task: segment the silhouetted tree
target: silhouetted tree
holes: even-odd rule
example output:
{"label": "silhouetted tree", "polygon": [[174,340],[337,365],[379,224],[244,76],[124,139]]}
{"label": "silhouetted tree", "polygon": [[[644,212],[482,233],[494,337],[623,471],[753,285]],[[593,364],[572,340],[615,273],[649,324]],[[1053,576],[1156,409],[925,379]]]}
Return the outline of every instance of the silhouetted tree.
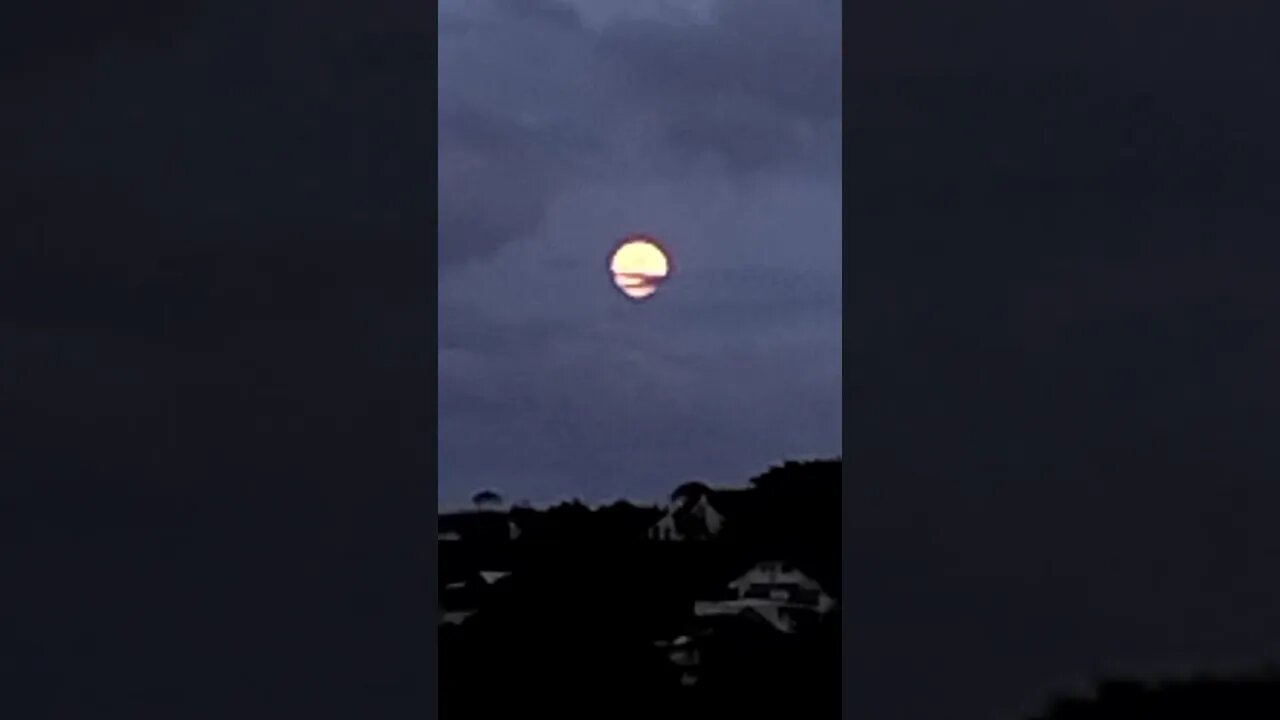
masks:
{"label": "silhouetted tree", "polygon": [[673,490],[670,497],[673,502],[691,502],[705,496],[711,492],[710,488],[704,483],[699,481],[690,481],[682,484]]}
{"label": "silhouetted tree", "polygon": [[479,509],[493,508],[500,507],[502,503],[502,498],[497,492],[490,489],[486,489],[478,492],[472,497],[473,504]]}
{"label": "silhouetted tree", "polygon": [[624,500],[601,508],[595,511],[596,530],[593,534],[601,540],[607,540],[611,542],[639,542],[647,540],[647,529],[661,518],[663,512],[657,508],[634,505]]}

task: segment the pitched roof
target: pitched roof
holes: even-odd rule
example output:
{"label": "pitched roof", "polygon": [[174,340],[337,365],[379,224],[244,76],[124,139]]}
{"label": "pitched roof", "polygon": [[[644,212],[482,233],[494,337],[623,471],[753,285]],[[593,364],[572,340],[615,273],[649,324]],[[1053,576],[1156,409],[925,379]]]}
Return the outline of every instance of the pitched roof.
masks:
{"label": "pitched roof", "polygon": [[509,571],[482,570],[459,573],[449,582],[442,583],[440,590],[440,602],[443,608],[450,611],[459,610],[474,610],[480,607],[486,600],[494,595],[495,587],[512,575]]}

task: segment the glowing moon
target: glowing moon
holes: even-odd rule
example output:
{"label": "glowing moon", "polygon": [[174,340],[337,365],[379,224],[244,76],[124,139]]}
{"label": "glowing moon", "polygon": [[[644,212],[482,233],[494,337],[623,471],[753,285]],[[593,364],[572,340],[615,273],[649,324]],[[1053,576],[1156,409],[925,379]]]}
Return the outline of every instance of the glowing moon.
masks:
{"label": "glowing moon", "polygon": [[665,252],[653,239],[642,236],[627,238],[616,250],[611,257],[610,268],[615,286],[628,297],[634,300],[643,300],[653,295],[661,283],[666,280],[670,272],[670,262]]}

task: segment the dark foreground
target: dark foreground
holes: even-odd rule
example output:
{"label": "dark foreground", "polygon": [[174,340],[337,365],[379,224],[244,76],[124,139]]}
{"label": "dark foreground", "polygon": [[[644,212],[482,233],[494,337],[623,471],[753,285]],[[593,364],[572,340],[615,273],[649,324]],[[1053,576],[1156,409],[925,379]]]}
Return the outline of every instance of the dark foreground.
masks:
{"label": "dark foreground", "polygon": [[[736,495],[722,533],[696,540],[659,542],[649,533],[664,512],[621,503],[594,511],[573,503],[541,512],[519,510],[492,517],[513,519],[522,529],[519,539],[503,540],[495,530],[486,541],[440,542],[441,577],[442,593],[442,611],[465,609],[471,613],[458,624],[443,622],[439,631],[440,715],[447,720],[542,715],[601,718],[644,716],[670,718],[719,716],[833,718],[840,716],[840,612],[837,599],[824,599],[822,612],[806,612],[803,603],[839,594],[839,461],[831,463],[793,464],[755,480],[750,493]],[[756,602],[765,610],[709,616],[694,606]],[[762,566],[784,573],[740,591],[729,588],[734,581]],[[781,623],[768,604],[789,596]],[[503,576],[491,583],[473,578],[483,569]],[[730,508],[728,495],[713,503]]]}
{"label": "dark foreground", "polygon": [[623,552],[587,552],[543,565],[536,579],[512,580],[513,586],[461,626],[443,626],[440,635],[441,716],[448,719],[503,717],[516,712],[553,712],[558,717],[626,717],[642,714],[664,717],[704,717],[727,712],[792,714],[800,705],[806,709],[802,717],[839,717],[840,623],[837,612],[825,617],[820,625],[789,636],[745,621],[726,622],[699,642],[699,663],[696,684],[687,687],[680,681],[684,671],[656,641],[697,632],[688,626],[688,610],[655,592],[657,582],[670,583],[681,570],[663,571],[661,559],[638,550]]}

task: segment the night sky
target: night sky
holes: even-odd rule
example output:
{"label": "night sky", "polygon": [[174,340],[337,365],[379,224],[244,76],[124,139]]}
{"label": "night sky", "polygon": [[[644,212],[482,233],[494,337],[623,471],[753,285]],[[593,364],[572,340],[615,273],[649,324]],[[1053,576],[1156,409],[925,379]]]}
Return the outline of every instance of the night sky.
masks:
{"label": "night sky", "polygon": [[[439,499],[443,508],[466,504],[475,490],[491,486],[512,501],[552,502],[562,498],[659,500],[689,478],[739,486],[778,460],[839,455],[841,440],[840,10],[838,2],[690,4],[653,2],[459,2],[441,2],[439,46]],[[677,271],[653,299],[634,305],[615,289],[606,270],[611,250],[632,232],[654,235],[671,251]]]}
{"label": "night sky", "polygon": [[847,703],[873,717],[995,719],[1041,705],[1053,689],[1074,691],[1103,671],[1181,672],[1279,659],[1280,617],[1280,524],[1273,522],[1280,495],[1280,383],[1277,379],[1280,248],[1280,59],[1271,29],[1280,26],[1280,8],[1265,2],[911,2],[862,3],[847,19],[845,70],[845,422],[849,433],[846,532]]}

